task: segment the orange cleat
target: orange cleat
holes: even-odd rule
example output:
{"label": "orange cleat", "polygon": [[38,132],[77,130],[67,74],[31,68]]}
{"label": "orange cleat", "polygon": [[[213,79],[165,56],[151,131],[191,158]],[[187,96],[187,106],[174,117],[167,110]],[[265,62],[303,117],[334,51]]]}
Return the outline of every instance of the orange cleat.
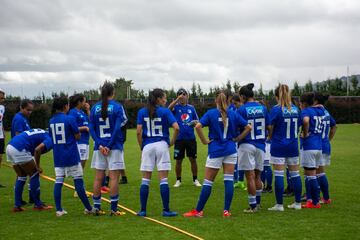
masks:
{"label": "orange cleat", "polygon": [[332,200],[330,199],[325,200],[323,197],[320,201],[321,204],[331,204],[332,202]]}
{"label": "orange cleat", "polygon": [[49,210],[53,209],[53,206],[49,205],[47,205],[43,204],[39,206],[35,206],[34,205],[33,210],[38,211]]}
{"label": "orange cleat", "polygon": [[223,217],[230,217],[231,215],[231,214],[228,210],[224,210],[223,215]]}
{"label": "orange cleat", "polygon": [[102,187],[101,188],[101,193],[104,194],[108,193],[110,190],[108,187],[104,186]]}
{"label": "orange cleat", "polygon": [[321,208],[320,203],[317,203],[315,206],[312,201],[307,201],[306,204],[304,204],[303,203],[302,208],[314,209],[318,209]]}
{"label": "orange cleat", "polygon": [[26,211],[26,209],[21,207],[14,207],[12,210],[12,212],[16,213],[17,212],[21,212]]}
{"label": "orange cleat", "polygon": [[196,209],[194,209],[189,212],[183,214],[184,217],[203,217],[203,211],[198,212]]}

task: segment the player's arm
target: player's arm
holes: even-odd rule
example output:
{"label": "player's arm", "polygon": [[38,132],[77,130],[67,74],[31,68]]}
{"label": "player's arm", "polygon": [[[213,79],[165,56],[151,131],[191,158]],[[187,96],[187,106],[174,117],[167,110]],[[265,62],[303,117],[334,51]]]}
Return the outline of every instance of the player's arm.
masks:
{"label": "player's arm", "polygon": [[168,109],[170,109],[170,111],[173,111],[174,107],[178,102],[181,97],[183,96],[181,95],[178,96],[178,97],[169,104]]}
{"label": "player's arm", "polygon": [[79,126],[79,131],[82,132],[89,132],[89,127],[87,126],[81,126],[80,128]]}
{"label": "player's arm", "polygon": [[143,132],[142,127],[142,126],[143,125],[139,124],[138,123],[136,132],[137,136],[137,141],[140,148],[141,150],[142,148],[142,130]]}
{"label": "player's arm", "polygon": [[202,126],[203,127],[201,123],[200,122],[196,124],[195,129],[202,143],[205,145],[209,144],[211,141],[206,138],[202,130]]}
{"label": "player's arm", "polygon": [[39,144],[35,149],[34,152],[34,159],[37,167],[40,173],[42,172],[42,170],[40,166],[40,159],[42,152],[44,152],[46,149],[46,147],[44,143]]}
{"label": "player's arm", "polygon": [[173,146],[175,143],[179,133],[179,126],[177,122],[174,122],[172,125],[172,127],[174,130],[172,138],[170,142],[170,146]]}
{"label": "player's arm", "polygon": [[335,125],[330,128],[329,136],[329,140],[332,141],[332,140],[335,135],[337,128],[337,126]]}
{"label": "player's arm", "polygon": [[308,137],[309,131],[308,133],[309,129],[309,125],[310,119],[308,116],[305,116],[303,119],[302,131],[303,135],[304,138]]}
{"label": "player's arm", "polygon": [[236,142],[238,142],[242,140],[251,132],[252,128],[253,127],[249,124],[247,124],[244,128],[244,130],[233,140]]}

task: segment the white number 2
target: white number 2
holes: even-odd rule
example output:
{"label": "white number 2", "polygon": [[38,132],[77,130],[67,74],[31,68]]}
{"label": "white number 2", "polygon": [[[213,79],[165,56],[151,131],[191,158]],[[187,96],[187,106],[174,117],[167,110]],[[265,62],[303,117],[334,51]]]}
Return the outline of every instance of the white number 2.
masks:
{"label": "white number 2", "polygon": [[[110,129],[109,118],[106,118],[105,123],[105,125],[100,125],[99,128],[100,134],[100,138],[107,138],[111,137],[111,133],[105,133],[106,128],[107,129]],[[104,122],[104,121],[101,117],[99,120],[100,122]]]}
{"label": "white number 2", "polygon": [[[54,124],[50,124],[50,129],[51,127],[52,133],[53,143],[56,144],[66,144],[65,129],[64,123],[56,123]],[[60,139],[58,140],[57,141],[56,136],[60,136]]]}

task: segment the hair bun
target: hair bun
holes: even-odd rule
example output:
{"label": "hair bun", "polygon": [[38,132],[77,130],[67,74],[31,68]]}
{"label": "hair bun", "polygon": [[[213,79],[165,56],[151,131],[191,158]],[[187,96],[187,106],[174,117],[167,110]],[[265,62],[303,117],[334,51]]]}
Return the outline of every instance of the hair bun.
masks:
{"label": "hair bun", "polygon": [[250,83],[246,85],[247,89],[252,90],[254,88],[254,84],[252,83]]}

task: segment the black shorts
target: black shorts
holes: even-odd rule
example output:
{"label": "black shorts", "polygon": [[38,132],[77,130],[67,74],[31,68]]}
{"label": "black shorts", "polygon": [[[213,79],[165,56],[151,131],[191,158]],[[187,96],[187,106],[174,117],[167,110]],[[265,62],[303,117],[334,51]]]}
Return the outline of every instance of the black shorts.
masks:
{"label": "black shorts", "polygon": [[179,160],[181,160],[185,158],[185,150],[186,152],[186,156],[190,158],[197,158],[197,145],[196,140],[179,140],[175,142],[174,151],[174,159]]}
{"label": "black shorts", "polygon": [[5,152],[5,143],[4,139],[0,139],[0,154],[4,154]]}

